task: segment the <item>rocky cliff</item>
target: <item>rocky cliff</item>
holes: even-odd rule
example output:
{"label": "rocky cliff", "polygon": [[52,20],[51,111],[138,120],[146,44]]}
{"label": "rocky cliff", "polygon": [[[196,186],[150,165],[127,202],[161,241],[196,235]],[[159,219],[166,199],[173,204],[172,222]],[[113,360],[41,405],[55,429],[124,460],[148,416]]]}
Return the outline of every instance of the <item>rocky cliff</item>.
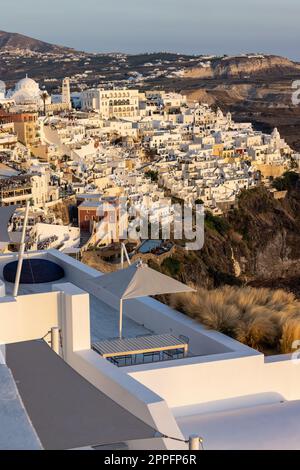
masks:
{"label": "rocky cliff", "polygon": [[212,78],[216,79],[223,78],[235,78],[256,75],[254,76],[264,75],[271,73],[273,77],[275,75],[282,76],[286,73],[296,72],[300,72],[300,64],[283,57],[270,55],[255,55],[251,56],[242,56],[217,58],[204,62],[199,66],[193,67],[185,71],[184,76],[186,78]]}
{"label": "rocky cliff", "polygon": [[211,288],[226,284],[235,285],[243,285],[248,284],[258,286],[282,287],[293,290],[296,294],[300,295],[300,181],[298,176],[296,181],[289,189],[284,199],[278,201],[266,188],[262,187],[242,192],[239,198],[237,208],[223,218],[208,215],[205,224],[205,243],[203,249],[197,252],[189,252],[178,246],[172,258],[162,264],[161,270],[183,281],[207,288]]}

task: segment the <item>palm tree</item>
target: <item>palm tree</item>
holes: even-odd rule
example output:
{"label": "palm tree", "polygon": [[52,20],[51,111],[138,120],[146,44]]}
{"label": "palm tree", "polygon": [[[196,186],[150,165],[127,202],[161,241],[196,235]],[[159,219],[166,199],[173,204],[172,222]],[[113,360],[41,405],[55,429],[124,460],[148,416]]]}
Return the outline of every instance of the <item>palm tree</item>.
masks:
{"label": "palm tree", "polygon": [[46,90],[44,90],[43,92],[42,90],[41,97],[43,101],[43,108],[44,116],[46,116],[46,101],[49,95],[48,94]]}

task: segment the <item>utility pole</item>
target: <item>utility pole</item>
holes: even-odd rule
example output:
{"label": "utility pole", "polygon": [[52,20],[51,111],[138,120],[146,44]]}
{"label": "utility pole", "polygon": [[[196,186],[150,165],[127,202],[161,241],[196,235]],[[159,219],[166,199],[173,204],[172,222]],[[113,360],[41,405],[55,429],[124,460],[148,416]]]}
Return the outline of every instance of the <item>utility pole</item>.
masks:
{"label": "utility pole", "polygon": [[200,449],[200,444],[202,441],[202,439],[197,435],[190,435],[189,438],[189,450],[194,451],[199,451]]}
{"label": "utility pole", "polygon": [[52,327],[51,330],[51,347],[53,351],[57,354],[59,354],[59,328],[57,327]]}
{"label": "utility pole", "polygon": [[24,219],[20,246],[19,252],[17,269],[16,274],[14,288],[13,293],[13,297],[17,297],[18,293],[21,274],[24,256],[25,247],[26,243],[26,230],[28,219],[29,214],[30,202],[31,201],[27,200]]}

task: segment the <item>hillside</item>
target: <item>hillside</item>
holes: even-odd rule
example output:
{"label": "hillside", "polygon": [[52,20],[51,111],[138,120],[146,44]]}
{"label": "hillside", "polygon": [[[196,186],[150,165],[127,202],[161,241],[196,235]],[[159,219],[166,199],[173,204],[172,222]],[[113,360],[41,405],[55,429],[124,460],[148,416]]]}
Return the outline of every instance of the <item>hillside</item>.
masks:
{"label": "hillside", "polygon": [[52,44],[39,40],[17,33],[6,32],[4,31],[0,31],[0,50],[29,50],[34,52],[45,53],[63,53],[74,52],[74,50],[70,48],[65,47]]}
{"label": "hillside", "polygon": [[237,208],[223,218],[207,214],[205,225],[205,243],[203,249],[197,252],[189,252],[178,246],[174,255],[163,263],[161,269],[167,274],[174,276],[180,280],[191,283],[198,287],[213,288],[226,284],[233,285],[246,285],[263,286],[275,288],[280,287],[291,290],[300,298],[300,190],[300,179],[297,175],[289,181],[288,176],[279,180],[288,190],[286,197],[281,200],[276,200],[268,190],[262,186],[242,192],[239,198]]}
{"label": "hillside", "polygon": [[[184,283],[192,285],[196,288],[213,289],[226,285],[240,287],[244,286],[263,287],[274,289],[282,289],[293,293],[300,300],[300,175],[289,171],[282,177],[277,179],[273,182],[277,189],[287,191],[284,199],[275,199],[272,193],[263,186],[242,191],[238,199],[236,208],[223,217],[213,216],[210,212],[206,212],[205,223],[205,240],[203,248],[198,251],[189,251],[184,248],[184,243],[176,241],[171,254],[163,260],[151,258],[147,263],[152,267]],[[105,264],[96,250],[85,254],[84,263],[105,271]]]}
{"label": "hillside", "polygon": [[257,76],[264,75],[271,73],[273,75],[282,76],[286,73],[300,72],[300,64],[283,57],[271,55],[248,55],[246,56],[242,56],[215,58],[208,60],[202,60],[200,65],[191,68],[185,71],[183,77],[188,78],[212,78],[216,79],[221,78],[248,78],[253,75]]}

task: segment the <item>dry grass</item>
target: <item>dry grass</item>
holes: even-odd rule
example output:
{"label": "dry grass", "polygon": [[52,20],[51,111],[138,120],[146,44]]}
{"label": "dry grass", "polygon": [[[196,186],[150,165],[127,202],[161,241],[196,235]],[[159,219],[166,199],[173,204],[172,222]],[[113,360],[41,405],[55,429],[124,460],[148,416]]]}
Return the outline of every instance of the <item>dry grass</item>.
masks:
{"label": "dry grass", "polygon": [[247,345],[267,354],[293,352],[292,345],[294,340],[300,339],[300,303],[293,294],[280,290],[273,290],[265,288],[259,289],[248,287],[242,288],[226,286],[210,291],[203,289],[191,294],[177,294],[169,297],[169,302],[171,306],[198,320],[207,327],[224,333]]}
{"label": "dry grass", "polygon": [[[300,316],[288,319],[287,320],[283,326],[282,330],[282,337],[280,341],[281,351],[283,353],[289,353],[296,350],[292,346],[294,341],[300,340]],[[295,346],[298,350],[299,344]]]}

